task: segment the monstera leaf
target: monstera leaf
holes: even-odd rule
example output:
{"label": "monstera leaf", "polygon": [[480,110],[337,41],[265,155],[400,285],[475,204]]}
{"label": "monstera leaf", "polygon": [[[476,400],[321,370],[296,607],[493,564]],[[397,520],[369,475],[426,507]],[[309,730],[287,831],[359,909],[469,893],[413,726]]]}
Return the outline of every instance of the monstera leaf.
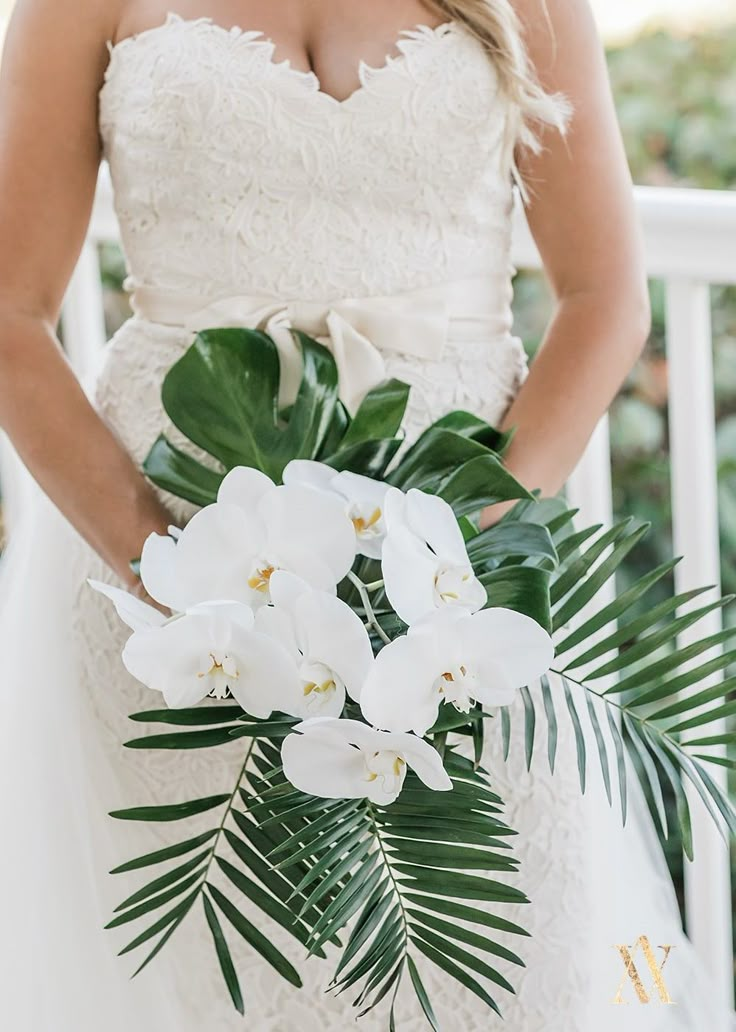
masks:
{"label": "monstera leaf", "polygon": [[211,469],[176,449],[164,435],[156,442],[144,464],[145,473],[160,487],[201,506],[214,500],[223,473],[239,465],[254,466],[278,481],[287,462],[294,458],[320,459],[340,469],[353,469],[380,477],[401,443],[398,434],[408,395],[409,386],[394,380],[382,385],[367,395],[352,421],[337,397],[337,369],[328,349],[299,331],[293,331],[301,346],[303,373],[297,397],[287,411],[279,411],[279,355],[271,338],[260,331],[236,328],[202,330],[188,350],[170,369],[163,382],[162,399],[168,416],[181,433],[215,460]]}

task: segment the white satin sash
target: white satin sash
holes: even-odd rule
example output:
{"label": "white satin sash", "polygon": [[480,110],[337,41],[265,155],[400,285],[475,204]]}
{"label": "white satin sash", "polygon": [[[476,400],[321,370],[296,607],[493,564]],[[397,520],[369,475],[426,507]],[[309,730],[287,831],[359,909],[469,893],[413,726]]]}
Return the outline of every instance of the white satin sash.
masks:
{"label": "white satin sash", "polygon": [[246,294],[206,299],[186,293],[142,285],[135,288],[130,301],[136,315],[149,321],[194,332],[213,327],[241,327],[263,330],[271,336],[279,352],[281,371],[280,404],[285,405],[294,400],[301,375],[301,352],[291,329],[301,330],[327,347],[334,356],[339,376],[341,398],[352,415],[367,392],[386,378],[384,353],[399,352],[431,360],[442,358],[452,322],[453,339],[493,340],[510,332],[509,299],[496,280],[486,275],[445,282],[391,295],[337,298],[329,301],[285,299],[263,294]]}

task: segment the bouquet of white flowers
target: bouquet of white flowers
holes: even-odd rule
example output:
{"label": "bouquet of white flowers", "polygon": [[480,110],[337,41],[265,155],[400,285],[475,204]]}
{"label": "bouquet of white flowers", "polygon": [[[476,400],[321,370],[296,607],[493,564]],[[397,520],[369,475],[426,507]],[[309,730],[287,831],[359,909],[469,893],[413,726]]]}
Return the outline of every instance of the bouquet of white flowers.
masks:
{"label": "bouquet of white flowers", "polygon": [[[132,631],[121,658],[133,677],[162,695],[167,708],[133,715],[132,719],[187,728],[127,742],[136,749],[210,749],[243,739],[242,762],[221,795],[115,812],[116,819],[172,821],[219,810],[210,830],[124,864],[118,871],[173,865],[121,904],[111,927],[142,919],[173,903],[123,951],[159,939],[141,968],[157,953],[195,905],[202,903],[232,1003],[243,1012],[243,998],[220,916],[285,977],[298,986],[300,975],[212,878],[213,860],[231,887],[318,955],[347,932],[332,987],[355,988],[361,1014],[375,1006],[408,975],[430,1025],[436,1022],[416,961],[431,962],[498,1011],[491,987],[513,988],[482,954],[522,961],[492,939],[494,928],[524,933],[488,908],[525,899],[522,890],[488,875],[516,871],[500,801],[480,764],[485,719],[500,719],[506,752],[511,741],[508,705],[519,691],[524,697],[527,763],[532,763],[537,709],[546,716],[548,759],[553,768],[559,719],[572,720],[583,791],[587,760],[583,720],[591,725],[610,803],[613,781],[626,820],[626,748],[632,752],[653,812],[663,821],[662,783],[674,787],[686,850],[692,850],[683,775],[695,785],[716,819],[736,831],[734,810],[708,771],[707,726],[733,705],[725,702],[729,681],[693,693],[700,680],[734,661],[733,651],[698,664],[694,658],[726,641],[727,632],[677,652],[675,636],[714,605],[676,612],[693,594],[643,609],[637,604],[675,565],[666,563],[570,629],[647,528],[627,519],[609,530],[574,528],[573,514],[560,501],[539,501],[511,476],[500,460],[509,438],[467,412],[454,412],[436,422],[403,452],[400,429],[409,387],[391,380],[370,391],[352,419],[339,400],[336,367],[329,351],[297,330],[304,370],[294,405],[279,411],[279,362],[273,341],[261,331],[204,330],[165,378],[162,400],[174,425],[215,461],[205,465],[160,437],[144,465],[156,485],[201,507],[184,528],[145,541],[139,571],[147,593],[171,614],[97,581]],[[496,525],[480,532],[476,516],[488,504],[516,499],[518,504]],[[547,674],[562,677],[567,713],[557,716]],[[595,682],[615,676],[615,684],[601,693]]]}

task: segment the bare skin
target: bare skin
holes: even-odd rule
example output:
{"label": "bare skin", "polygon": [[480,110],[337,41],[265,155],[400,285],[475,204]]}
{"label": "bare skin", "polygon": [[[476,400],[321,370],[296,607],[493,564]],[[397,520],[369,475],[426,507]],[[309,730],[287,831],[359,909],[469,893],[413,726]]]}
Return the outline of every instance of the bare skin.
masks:
{"label": "bare skin", "polygon": [[[8,31],[0,75],[0,422],[36,479],[71,522],[127,585],[139,588],[128,564],[150,532],[163,532],[172,520],[119,442],[86,399],[59,348],[55,330],[64,293],[86,233],[101,154],[97,122],[97,96],[107,61],[106,39],[118,40],[162,23],[168,8],[158,3],[115,0],[19,0]],[[630,185],[598,41],[584,0],[548,0],[556,47],[537,0],[517,0],[516,7],[525,23],[531,55],[547,88],[564,90],[578,111],[567,145],[549,133],[545,154],[523,164],[536,193],[529,217],[558,303],[544,346],[505,423],[518,427],[507,463],[526,485],[556,493],[574,466],[598,418],[606,408],[646,340],[649,316],[640,246],[630,199]],[[176,12],[189,19],[207,15],[222,25],[259,29],[276,42],[275,59],[289,58],[294,68],[315,70],[323,90],[342,100],[356,89],[358,61],[380,64],[395,48],[399,30],[422,23],[434,26],[448,19],[417,1],[376,0],[347,8],[336,0],[291,0],[209,4],[207,8],[180,0]],[[494,522],[504,509],[500,505],[484,511],[484,523]]]}
{"label": "bare skin", "polygon": [[[517,427],[505,462],[525,486],[541,488],[543,496],[556,495],[576,465],[591,434],[644,347],[650,330],[650,311],[642,244],[631,195],[631,181],[614,107],[602,49],[587,0],[546,0],[549,20],[540,14],[540,0],[513,0],[524,27],[527,46],[540,80],[547,89],[564,93],[573,104],[574,116],[566,140],[549,130],[543,138],[545,148],[541,156],[521,156],[519,166],[534,195],[526,214],[557,303],[541,349],[536,356],[528,377],[504,418],[503,428]],[[480,525],[494,523],[509,505],[485,509]]]}

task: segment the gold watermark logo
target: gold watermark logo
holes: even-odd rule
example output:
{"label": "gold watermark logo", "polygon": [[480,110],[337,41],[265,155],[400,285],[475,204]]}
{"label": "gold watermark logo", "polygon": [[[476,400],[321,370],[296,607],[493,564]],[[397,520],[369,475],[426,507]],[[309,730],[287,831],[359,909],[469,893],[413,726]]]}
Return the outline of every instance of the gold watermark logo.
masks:
{"label": "gold watermark logo", "polygon": [[640,947],[648,969],[660,1003],[675,1005],[675,1001],[671,998],[663,977],[662,972],[673,946],[665,945],[656,947],[664,952],[659,964],[647,935],[640,935],[632,947],[624,944],[613,946],[619,953],[625,966],[625,970],[613,1001],[614,1004],[625,1004],[630,1002],[624,998],[624,989],[629,981],[633,984],[639,1003],[646,1004],[650,1003],[654,994],[648,994],[633,959],[636,951]]}

